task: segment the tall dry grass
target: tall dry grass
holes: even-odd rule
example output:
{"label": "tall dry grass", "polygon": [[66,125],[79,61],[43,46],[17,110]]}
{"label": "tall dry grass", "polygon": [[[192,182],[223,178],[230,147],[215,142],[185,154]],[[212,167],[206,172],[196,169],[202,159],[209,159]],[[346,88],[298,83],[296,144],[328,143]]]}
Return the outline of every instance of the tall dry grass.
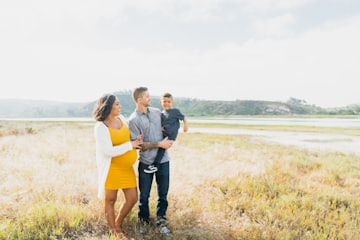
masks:
{"label": "tall dry grass", "polygon": [[[180,134],[175,146],[170,150],[171,158],[171,180],[168,215],[173,233],[172,239],[360,239],[360,160],[358,156],[339,153],[317,152],[297,149],[285,146],[256,141],[249,136],[232,136],[195,133]],[[0,206],[0,239],[109,239],[108,230],[103,211],[103,202],[96,198],[96,168],[94,156],[93,122],[27,122],[1,121],[0,126]],[[137,227],[137,211],[136,206],[124,223],[128,238],[141,239]],[[156,192],[153,188],[151,199],[151,213],[154,218],[156,203]],[[158,232],[153,228],[144,239],[160,239]]]}

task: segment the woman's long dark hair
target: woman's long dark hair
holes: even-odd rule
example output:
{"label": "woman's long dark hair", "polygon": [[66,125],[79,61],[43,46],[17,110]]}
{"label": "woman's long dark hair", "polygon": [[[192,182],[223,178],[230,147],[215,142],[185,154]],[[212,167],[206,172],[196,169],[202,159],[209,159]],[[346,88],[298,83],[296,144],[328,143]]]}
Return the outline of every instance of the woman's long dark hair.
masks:
{"label": "woman's long dark hair", "polygon": [[104,94],[98,99],[94,107],[93,114],[94,119],[97,121],[104,121],[106,118],[110,113],[112,109],[112,106],[116,98],[116,96],[112,94]]}

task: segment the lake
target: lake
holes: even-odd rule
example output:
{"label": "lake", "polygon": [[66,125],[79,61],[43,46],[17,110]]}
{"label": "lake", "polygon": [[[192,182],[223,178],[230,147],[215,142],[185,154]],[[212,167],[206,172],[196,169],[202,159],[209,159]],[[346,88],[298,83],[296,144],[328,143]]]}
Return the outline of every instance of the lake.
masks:
{"label": "lake", "polygon": [[346,127],[344,128],[360,127],[360,118],[254,118],[213,118],[209,119],[203,118],[189,118],[189,122],[208,123],[216,123],[231,124],[254,125],[287,125],[308,126],[331,127]]}
{"label": "lake", "polygon": [[[196,123],[215,123],[230,124],[253,125],[285,125],[308,126],[331,127],[356,128],[360,128],[360,118],[314,118],[280,118],[282,117],[276,118],[271,117],[267,118],[266,117],[260,118],[253,117],[225,118],[206,118],[188,117],[189,123],[193,122]],[[7,121],[11,120],[18,121],[74,121],[91,122],[95,121],[91,118],[0,118],[0,121]]]}
{"label": "lake", "polygon": [[[228,128],[224,127],[218,128],[191,127],[191,122],[208,123],[241,124],[246,125],[286,125],[309,126],[330,127],[353,128],[360,128],[360,118],[260,118],[250,117],[248,118],[213,118],[209,119],[203,118],[189,118],[189,132],[195,132],[221,134],[229,134],[250,135],[254,138],[278,143],[316,150],[325,151],[335,151],[347,153],[352,153],[360,155],[360,136],[352,136],[340,134],[326,133],[290,132],[288,131],[275,131],[257,130],[234,128]],[[6,121],[12,120],[17,121],[79,121],[91,124],[96,122],[91,118],[25,118],[23,119],[0,119]]]}
{"label": "lake", "polygon": [[191,128],[191,122],[210,123],[238,124],[249,125],[288,125],[307,126],[328,127],[351,128],[360,128],[360,119],[356,118],[274,118],[240,118],[220,119],[189,119],[190,124],[190,128],[189,132],[197,132],[202,133],[247,135],[251,136],[255,139],[303,148],[319,151],[331,151],[360,155],[360,136],[352,136],[339,133],[328,133],[324,132],[320,133],[310,132],[274,131],[262,130],[257,130],[237,128],[228,128],[224,127],[218,128],[209,128],[203,127]]}

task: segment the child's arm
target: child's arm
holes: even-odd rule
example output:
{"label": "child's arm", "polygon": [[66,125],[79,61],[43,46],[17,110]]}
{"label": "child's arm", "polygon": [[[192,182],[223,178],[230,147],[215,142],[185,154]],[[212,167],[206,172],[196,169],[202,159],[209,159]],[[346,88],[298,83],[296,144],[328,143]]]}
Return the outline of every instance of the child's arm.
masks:
{"label": "child's arm", "polygon": [[186,132],[188,131],[188,124],[187,119],[188,118],[184,117],[183,122],[183,131]]}

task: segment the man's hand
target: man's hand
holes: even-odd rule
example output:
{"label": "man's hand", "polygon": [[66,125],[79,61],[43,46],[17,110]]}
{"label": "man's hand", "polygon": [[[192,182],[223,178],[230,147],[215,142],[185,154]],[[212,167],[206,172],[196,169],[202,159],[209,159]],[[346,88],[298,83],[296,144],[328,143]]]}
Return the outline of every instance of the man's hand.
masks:
{"label": "man's hand", "polygon": [[158,147],[165,149],[166,149],[170,148],[173,144],[174,142],[173,140],[169,140],[167,136],[166,139],[165,137],[162,141],[158,142]]}

